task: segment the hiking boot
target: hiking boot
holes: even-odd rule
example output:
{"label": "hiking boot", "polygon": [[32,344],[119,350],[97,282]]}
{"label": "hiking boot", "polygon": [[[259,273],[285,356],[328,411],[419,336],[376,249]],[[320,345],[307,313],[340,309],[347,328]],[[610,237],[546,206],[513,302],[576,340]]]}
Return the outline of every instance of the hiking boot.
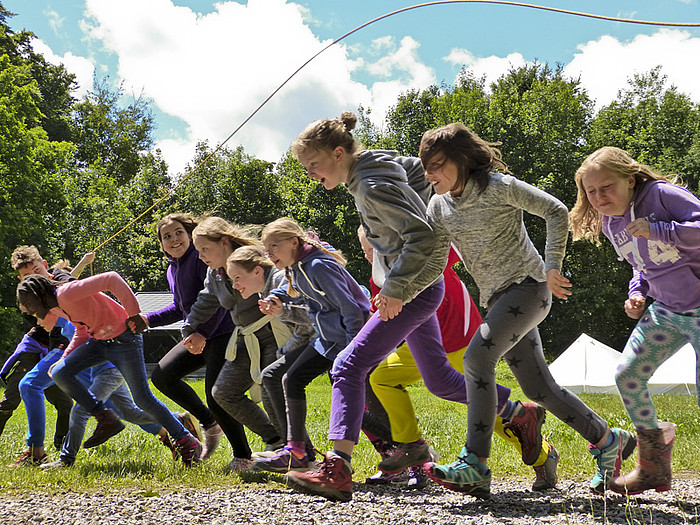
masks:
{"label": "hiking boot", "polygon": [[408,489],[419,490],[423,489],[428,483],[429,478],[425,473],[422,466],[414,466],[408,468],[408,480],[406,486]]}
{"label": "hiking boot", "polygon": [[224,434],[218,423],[214,423],[212,426],[205,430],[204,435],[204,442],[201,460],[203,461],[209,458],[219,446]]}
{"label": "hiking boot", "polygon": [[175,447],[181,458],[183,463],[186,467],[190,467],[195,462],[199,462],[200,460],[202,449],[202,444],[198,439],[191,434],[188,433],[187,435],[176,442]]}
{"label": "hiking boot", "polygon": [[246,458],[234,457],[224,469],[223,468],[224,473],[235,473],[248,472],[252,470],[253,464],[253,460]]}
{"label": "hiking boot", "polygon": [[432,462],[426,463],[423,467],[425,474],[435,482],[451,490],[464,493],[482,499],[490,499],[491,470],[479,462],[478,458],[475,454],[471,453],[464,446],[458,460],[448,465],[439,465]]}
{"label": "hiking boot", "polygon": [[343,458],[332,453],[328,452],[319,468],[313,471],[301,472],[291,471],[285,475],[285,480],[291,488],[308,494],[321,496],[332,501],[350,501],[352,497],[352,470]]}
{"label": "hiking boot", "polygon": [[43,464],[39,467],[43,470],[60,470],[65,469],[71,467],[73,463],[67,461],[63,459],[60,459],[55,461]]}
{"label": "hiking boot", "polygon": [[432,460],[429,444],[422,439],[412,443],[402,443],[397,446],[388,458],[381,461],[378,466],[379,470],[389,474],[394,474],[399,473],[409,467],[419,465]]}
{"label": "hiking boot", "polygon": [[8,468],[15,468],[27,466],[39,466],[48,461],[48,457],[45,453],[40,457],[34,457],[33,453],[31,449],[27,449],[12,463],[7,465]]}
{"label": "hiking boot", "polygon": [[518,440],[521,446],[522,461],[527,465],[532,465],[537,461],[542,449],[542,439],[541,428],[545,420],[546,413],[545,409],[535,403],[529,402],[522,403],[518,400],[517,404],[522,408],[516,409],[516,413],[520,412],[520,415],[512,417],[508,422],[504,421],[504,428],[510,431]]}
{"label": "hiking boot", "polygon": [[611,428],[610,431],[613,437],[613,441],[611,445],[603,449],[599,449],[592,444],[589,444],[589,451],[595,458],[597,465],[597,471],[590,483],[590,492],[596,494],[602,495],[605,491],[612,479],[619,476],[621,466],[621,462],[632,454],[636,447],[637,441],[635,435],[625,430],[617,428]]}
{"label": "hiking boot", "polygon": [[97,446],[107,441],[107,440],[125,429],[125,425],[112,410],[104,408],[92,415],[97,419],[97,425],[92,435],[83,443],[83,447],[87,449]]}
{"label": "hiking boot", "polygon": [[558,481],[557,468],[560,458],[559,454],[555,448],[549,443],[548,455],[547,458],[543,464],[538,466],[534,466],[533,469],[536,475],[536,478],[532,486],[532,491],[542,491],[555,488]]}
{"label": "hiking boot", "polygon": [[187,412],[178,413],[177,418],[186,430],[195,437],[196,437],[198,441],[203,442],[204,438],[201,426],[198,420],[190,413],[186,411]]}
{"label": "hiking boot", "polygon": [[159,437],[160,442],[167,448],[170,450],[173,460],[178,460],[179,454],[169,434],[164,435]]}
{"label": "hiking boot", "polygon": [[253,470],[260,470],[277,473],[283,473],[294,470],[297,471],[306,471],[310,468],[308,459],[305,454],[302,458],[296,456],[289,447],[285,447],[269,458],[258,458],[253,465]]}

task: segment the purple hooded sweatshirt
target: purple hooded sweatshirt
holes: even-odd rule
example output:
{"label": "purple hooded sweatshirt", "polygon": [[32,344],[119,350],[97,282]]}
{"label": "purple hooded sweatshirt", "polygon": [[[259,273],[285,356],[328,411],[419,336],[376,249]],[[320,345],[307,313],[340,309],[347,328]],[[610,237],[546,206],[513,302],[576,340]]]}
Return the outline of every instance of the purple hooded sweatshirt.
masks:
{"label": "purple hooded sweatshirt", "polygon": [[[170,289],[173,294],[173,303],[162,309],[147,314],[148,322],[151,327],[168,325],[174,322],[185,320],[204,285],[208,267],[199,257],[199,254],[192,243],[183,256],[177,259],[169,258],[170,264],[167,270],[167,278]],[[219,308],[214,316],[204,323],[198,326],[196,331],[206,338],[210,339],[219,335],[232,332],[234,327],[228,311],[223,308]]]}
{"label": "purple hooded sweatshirt", "polygon": [[[629,297],[638,295],[651,297],[672,311],[678,313],[700,307],[700,200],[684,188],[662,181],[649,181],[639,185],[629,206],[623,216],[604,216],[602,229],[604,234],[613,244],[618,254],[633,266],[633,276],[629,284]],[[625,229],[632,220],[645,218],[649,221],[650,238],[634,238]]]}

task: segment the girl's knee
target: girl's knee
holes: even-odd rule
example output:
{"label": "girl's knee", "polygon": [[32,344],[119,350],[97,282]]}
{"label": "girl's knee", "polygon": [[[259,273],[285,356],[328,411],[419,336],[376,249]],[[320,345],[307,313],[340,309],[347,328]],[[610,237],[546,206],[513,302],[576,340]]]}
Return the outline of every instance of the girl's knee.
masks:
{"label": "girl's knee", "polygon": [[153,370],[151,377],[151,381],[156,388],[161,391],[165,388],[167,388],[167,383],[165,374],[158,364]]}

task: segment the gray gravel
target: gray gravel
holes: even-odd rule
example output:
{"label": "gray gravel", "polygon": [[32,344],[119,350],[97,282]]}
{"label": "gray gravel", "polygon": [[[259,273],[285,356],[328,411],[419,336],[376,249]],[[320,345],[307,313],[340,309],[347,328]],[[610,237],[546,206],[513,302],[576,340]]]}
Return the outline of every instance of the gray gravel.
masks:
{"label": "gray gravel", "polygon": [[0,494],[0,523],[5,524],[170,524],[174,525],[217,524],[283,524],[290,525],[313,524],[424,524],[528,524],[536,523],[555,524],[700,524],[700,480],[674,480],[673,491],[660,494],[652,492],[628,499],[621,496],[595,497],[589,494],[585,482],[560,481],[558,489],[539,494],[531,492],[527,482],[501,480],[492,482],[492,497],[490,501],[481,501],[431,485],[420,493],[394,488],[378,488],[356,483],[353,499],[350,503],[333,503],[320,498],[297,494],[277,483],[253,483],[232,489],[211,491],[175,490],[159,493],[119,492],[103,495],[67,492],[50,495],[44,493]]}

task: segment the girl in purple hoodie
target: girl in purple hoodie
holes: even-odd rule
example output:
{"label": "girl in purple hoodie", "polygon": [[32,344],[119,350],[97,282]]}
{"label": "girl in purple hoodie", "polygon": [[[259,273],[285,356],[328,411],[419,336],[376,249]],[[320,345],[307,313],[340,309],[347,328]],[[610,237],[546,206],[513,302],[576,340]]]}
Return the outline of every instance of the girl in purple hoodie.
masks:
{"label": "girl in purple hoodie", "polygon": [[[570,214],[574,240],[585,239],[598,244],[601,230],[612,243],[618,255],[632,265],[633,273],[624,307],[628,316],[639,320],[626,345],[616,375],[616,382],[627,412],[638,432],[638,465],[632,473],[615,478],[608,488],[620,493],[636,494],[651,489],[665,491],[671,488],[671,454],[676,424],[659,421],[648,390],[648,381],[659,366],[690,341],[697,353],[700,347],[700,200],[684,188],[636,161],[620,148],[604,147],[589,155],[574,175],[578,188],[577,202]],[[647,297],[656,300],[647,307]]]}
{"label": "girl in purple hoodie", "polygon": [[[233,325],[226,309],[219,308],[215,315],[197,327],[197,332],[205,338],[207,343],[203,351],[186,348],[182,341],[177,344],[159,361],[150,378],[156,388],[196,417],[200,422],[190,420],[188,412],[180,416],[181,421],[189,429],[197,431],[200,423],[204,428],[204,445],[201,460],[209,458],[217,447],[224,434],[229,439],[235,457],[249,458],[251,453],[243,426],[216,402],[212,395],[212,388],[225,361],[225,354],[228,341],[233,331]],[[148,327],[162,326],[186,319],[204,284],[208,267],[201,259],[192,241],[192,232],[197,225],[196,219],[186,214],[175,213],[162,217],[157,227],[158,239],[170,262],[167,272],[167,278],[174,302],[164,308],[150,313],[143,317]],[[182,378],[206,365],[205,380],[206,405]]]}

